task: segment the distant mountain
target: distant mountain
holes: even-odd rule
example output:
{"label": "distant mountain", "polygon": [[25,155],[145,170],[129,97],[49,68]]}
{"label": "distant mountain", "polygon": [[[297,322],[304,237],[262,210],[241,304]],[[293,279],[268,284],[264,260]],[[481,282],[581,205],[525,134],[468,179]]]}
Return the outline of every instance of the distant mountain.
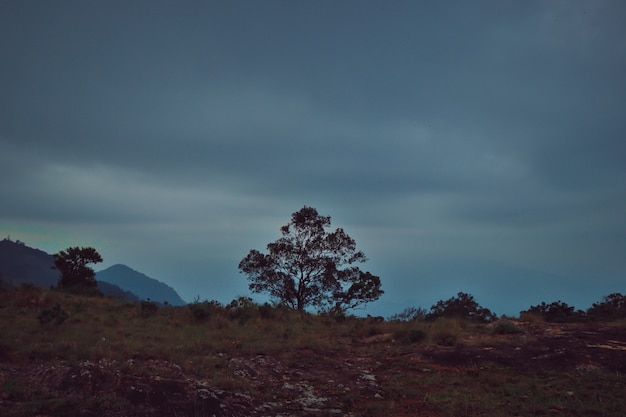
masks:
{"label": "distant mountain", "polygon": [[[5,239],[0,242],[0,278],[14,286],[18,286],[24,283],[30,283],[40,287],[49,288],[57,285],[60,275],[59,271],[52,268],[54,264],[54,257],[46,252],[30,247],[19,241],[13,241]],[[119,299],[127,301],[139,301],[138,296],[116,285],[106,282],[98,281],[98,289],[106,295]]]}
{"label": "distant mountain", "polygon": [[134,270],[127,266],[121,264],[117,264],[96,273],[96,278],[100,281],[105,281],[111,283],[128,290],[138,295],[140,299],[145,300],[149,299],[156,302],[161,303],[166,302],[174,306],[180,306],[186,304],[173,288],[155,279],[149,277],[144,274]]}

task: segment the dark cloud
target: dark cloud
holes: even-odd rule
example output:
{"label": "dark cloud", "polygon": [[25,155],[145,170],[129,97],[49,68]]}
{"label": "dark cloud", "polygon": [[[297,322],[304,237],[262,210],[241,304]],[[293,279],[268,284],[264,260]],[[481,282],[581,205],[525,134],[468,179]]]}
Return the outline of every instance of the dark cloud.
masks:
{"label": "dark cloud", "polygon": [[[86,234],[105,247],[112,258],[180,285],[188,299],[203,291],[198,285],[207,274],[228,289],[240,257],[252,247],[263,247],[295,210],[305,204],[315,206],[358,238],[392,289],[408,285],[404,274],[429,259],[469,258],[505,262],[578,279],[595,270],[622,278],[625,265],[617,248],[625,235],[626,181],[625,147],[626,75],[626,8],[621,1],[592,3],[574,1],[446,3],[380,2],[255,3],[71,2],[36,2],[4,4],[0,16],[0,161],[1,231],[59,245]],[[66,236],[45,241],[42,235]]]}

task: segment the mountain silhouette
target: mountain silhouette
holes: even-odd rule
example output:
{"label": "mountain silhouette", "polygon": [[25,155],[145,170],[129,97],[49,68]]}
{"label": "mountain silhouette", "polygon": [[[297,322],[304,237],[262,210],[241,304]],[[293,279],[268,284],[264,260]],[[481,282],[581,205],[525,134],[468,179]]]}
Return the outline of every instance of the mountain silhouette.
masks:
{"label": "mountain silhouette", "polygon": [[0,277],[6,282],[14,286],[18,286],[24,283],[31,283],[37,286],[48,288],[57,284],[60,276],[60,271],[53,269],[54,261],[53,256],[43,251],[29,247],[19,241],[11,241],[8,238],[0,241]]}
{"label": "mountain silhouette", "polygon": [[[38,249],[32,248],[19,241],[12,241],[8,238],[0,241],[0,278],[5,282],[13,286],[18,286],[22,284],[33,284],[40,287],[47,288],[51,288],[56,286],[60,277],[60,272],[53,268],[54,264],[54,257],[47,253]],[[129,301],[139,301],[138,296],[115,285],[107,282],[98,281],[98,289],[104,294],[120,300]]]}
{"label": "mountain silhouette", "polygon": [[96,278],[100,281],[104,281],[113,284],[130,291],[137,295],[141,300],[149,300],[160,303],[167,303],[174,306],[180,306],[186,304],[173,288],[155,279],[151,278],[140,272],[136,271],[125,265],[117,264],[96,273]]}

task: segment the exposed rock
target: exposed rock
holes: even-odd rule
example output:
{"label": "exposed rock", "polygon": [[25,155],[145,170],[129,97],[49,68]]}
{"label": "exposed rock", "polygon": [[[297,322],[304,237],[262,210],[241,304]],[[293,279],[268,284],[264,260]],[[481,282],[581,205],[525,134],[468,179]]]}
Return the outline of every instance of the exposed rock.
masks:
{"label": "exposed rock", "polygon": [[[548,331],[544,328],[526,328],[527,337],[504,335],[490,338],[487,342],[471,339],[452,347],[416,345],[403,351],[395,350],[386,353],[384,345],[379,350],[325,351],[306,349],[273,355],[246,355],[242,353],[214,353],[211,357],[224,363],[219,369],[231,382],[218,387],[211,376],[187,371],[171,361],[130,359],[125,361],[107,360],[32,364],[0,362],[0,415],[13,417],[34,416],[173,417],[212,416],[221,417],[260,416],[319,416],[336,415],[355,416],[355,404],[378,404],[388,400],[394,394],[386,384],[390,374],[408,373],[412,369],[415,378],[429,377],[441,372],[457,372],[461,368],[465,374],[479,378],[482,364],[494,364],[523,372],[546,370],[578,372],[603,370],[620,373],[626,372],[626,336],[622,328],[602,327],[591,330],[581,326],[562,326]],[[574,391],[567,391],[567,398],[576,397]]]}

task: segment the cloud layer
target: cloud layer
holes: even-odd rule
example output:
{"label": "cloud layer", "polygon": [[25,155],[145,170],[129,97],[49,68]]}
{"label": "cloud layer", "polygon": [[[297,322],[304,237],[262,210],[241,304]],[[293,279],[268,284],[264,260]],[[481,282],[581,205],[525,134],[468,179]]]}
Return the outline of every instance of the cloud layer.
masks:
{"label": "cloud layer", "polygon": [[[105,260],[128,264],[179,289],[183,297],[232,297],[246,291],[245,279],[236,272],[237,263],[251,247],[260,249],[278,236],[278,227],[306,203],[333,217],[333,225],[344,227],[370,257],[372,269],[393,289],[384,297],[399,301],[404,288],[414,288],[421,265],[430,260],[453,262],[458,259],[503,263],[567,277],[568,282],[625,279],[626,197],[626,76],[626,8],[621,1],[592,3],[575,1],[426,4],[399,1],[387,6],[376,2],[257,3],[71,2],[33,2],[4,5],[0,20],[0,91],[0,193],[0,230],[54,252],[78,241],[101,246]],[[489,284],[481,283],[468,291],[486,291]]]}

